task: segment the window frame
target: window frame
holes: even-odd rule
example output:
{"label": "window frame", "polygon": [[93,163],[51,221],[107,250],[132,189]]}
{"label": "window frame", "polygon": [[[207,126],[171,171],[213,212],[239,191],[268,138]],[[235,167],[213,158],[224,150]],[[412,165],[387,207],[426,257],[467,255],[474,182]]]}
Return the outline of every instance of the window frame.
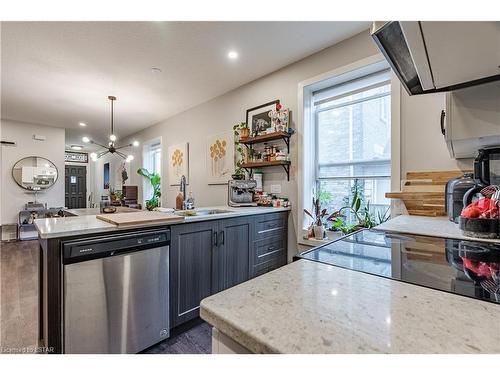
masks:
{"label": "window frame", "polygon": [[[298,84],[298,115],[297,128],[298,142],[297,189],[298,193],[297,212],[297,242],[302,244],[311,245],[302,238],[306,230],[306,218],[303,208],[310,209],[312,198],[312,191],[315,187],[317,174],[316,167],[316,152],[312,158],[310,150],[316,147],[316,131],[313,125],[315,123],[312,99],[313,92],[363,76],[389,68],[388,64],[382,54],[374,55],[305,80]],[[391,176],[390,180],[391,190],[399,190],[401,173],[400,126],[400,105],[401,85],[396,75],[391,71],[390,75],[391,115]],[[391,214],[397,211],[393,201],[391,203]]]}
{"label": "window frame", "polygon": [[[151,172],[153,167],[155,163],[153,154],[158,152],[160,153],[159,164],[157,172],[162,176],[162,158],[161,156],[163,152],[162,147],[162,140],[161,136],[156,138],[149,140],[143,143],[143,165],[147,170]],[[152,187],[147,179],[143,179],[142,184],[142,202],[145,207],[146,203],[146,200],[150,199],[152,192]]]}
{"label": "window frame", "polygon": [[[334,163],[320,163],[319,158],[319,117],[320,113],[327,111],[354,105],[372,100],[386,97],[391,95],[391,91],[375,94],[368,97],[364,97],[317,109],[316,107],[329,102],[333,102],[341,98],[391,84],[390,79],[349,91],[345,93],[316,101],[314,101],[314,91],[311,98],[314,114],[315,150],[315,190],[319,192],[321,181],[348,180],[383,180],[390,179],[392,175],[371,175],[349,176],[338,176],[320,177],[320,166],[348,166],[377,164],[383,162],[387,162],[391,163],[391,159],[372,159],[364,161],[360,160],[345,161]],[[374,75],[382,74],[388,69],[372,73]],[[365,76],[359,78],[362,80]]]}

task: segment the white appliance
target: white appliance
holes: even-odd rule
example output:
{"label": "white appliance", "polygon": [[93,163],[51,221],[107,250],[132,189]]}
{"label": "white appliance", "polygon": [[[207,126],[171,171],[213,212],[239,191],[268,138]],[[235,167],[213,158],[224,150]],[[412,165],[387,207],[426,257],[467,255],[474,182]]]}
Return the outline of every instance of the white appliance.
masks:
{"label": "white appliance", "polygon": [[446,107],[441,114],[441,131],[444,136],[451,157],[456,159],[476,157],[479,149],[496,146],[500,146],[500,81],[480,85],[450,92],[446,94]]}
{"label": "white appliance", "polygon": [[493,81],[500,79],[500,21],[464,22],[436,21],[392,21],[390,22],[374,22],[371,31],[372,36],[407,91],[411,95],[453,90]]}

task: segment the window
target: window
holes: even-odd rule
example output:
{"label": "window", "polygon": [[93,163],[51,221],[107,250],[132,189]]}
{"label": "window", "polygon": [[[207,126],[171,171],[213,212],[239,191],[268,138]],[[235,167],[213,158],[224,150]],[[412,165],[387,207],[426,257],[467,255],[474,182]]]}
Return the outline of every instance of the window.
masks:
{"label": "window", "polygon": [[[149,172],[153,173],[157,173],[161,175],[161,139],[155,139],[145,143],[143,147],[143,165]],[[152,187],[149,181],[143,178],[143,202],[144,202],[152,197],[153,191]]]}
{"label": "window", "polygon": [[313,126],[315,137],[315,190],[322,192],[329,212],[333,212],[346,205],[355,190],[363,197],[365,203],[369,202],[373,211],[386,211],[390,204],[389,199],[385,198],[385,193],[390,191],[391,163],[391,123],[390,116],[391,90],[389,70],[383,70],[312,92],[312,101],[311,105]]}

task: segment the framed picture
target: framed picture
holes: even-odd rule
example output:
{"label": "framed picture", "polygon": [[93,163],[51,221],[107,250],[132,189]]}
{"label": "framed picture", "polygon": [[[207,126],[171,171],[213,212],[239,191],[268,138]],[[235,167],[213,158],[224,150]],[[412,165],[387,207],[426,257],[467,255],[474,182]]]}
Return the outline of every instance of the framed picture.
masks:
{"label": "framed picture", "polygon": [[246,122],[249,127],[251,136],[254,136],[258,134],[265,134],[272,129],[272,122],[269,113],[276,109],[276,104],[280,103],[279,99],[274,101],[266,103],[256,107],[248,109],[246,112]]}
{"label": "framed picture", "polygon": [[232,174],[234,171],[234,136],[233,132],[227,132],[218,134],[207,137],[206,156],[206,160],[207,180],[209,185],[216,184],[227,184],[230,179]]}
{"label": "framed picture", "polygon": [[168,180],[170,186],[180,185],[180,181],[183,174],[186,179],[186,183],[189,184],[189,163],[188,144],[189,143],[185,142],[180,144],[170,146],[168,149]]}

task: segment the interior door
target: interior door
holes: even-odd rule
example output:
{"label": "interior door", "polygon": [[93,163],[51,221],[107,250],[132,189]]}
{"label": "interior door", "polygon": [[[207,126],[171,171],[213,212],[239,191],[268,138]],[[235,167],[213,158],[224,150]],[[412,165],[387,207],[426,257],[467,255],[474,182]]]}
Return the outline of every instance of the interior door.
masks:
{"label": "interior door", "polygon": [[68,208],[86,208],[86,166],[65,165],[65,206]]}

